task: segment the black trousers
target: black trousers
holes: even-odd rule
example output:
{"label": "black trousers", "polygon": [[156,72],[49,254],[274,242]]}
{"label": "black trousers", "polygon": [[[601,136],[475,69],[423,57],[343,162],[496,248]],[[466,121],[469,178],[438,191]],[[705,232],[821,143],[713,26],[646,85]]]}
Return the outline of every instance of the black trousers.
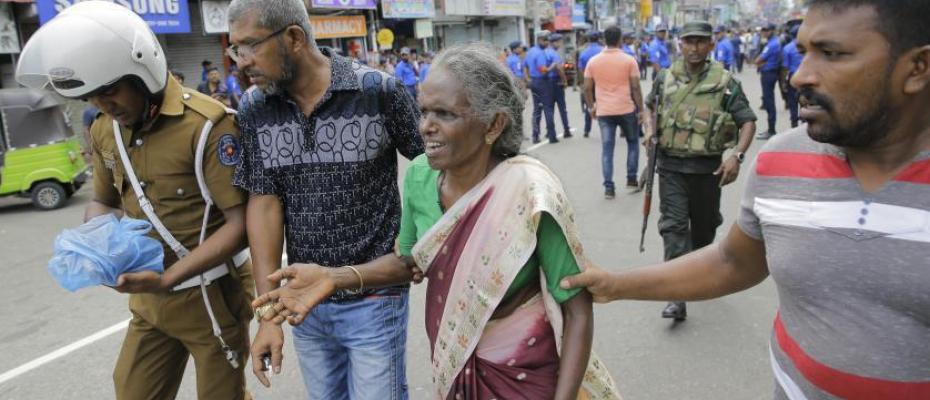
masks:
{"label": "black trousers", "polygon": [[720,210],[721,189],[719,185],[720,177],[709,174],[688,174],[659,169],[660,218],[658,222],[659,231],[664,243],[664,257],[666,261],[673,259],[710,244],[714,241],[716,230],[722,223],[723,219]]}

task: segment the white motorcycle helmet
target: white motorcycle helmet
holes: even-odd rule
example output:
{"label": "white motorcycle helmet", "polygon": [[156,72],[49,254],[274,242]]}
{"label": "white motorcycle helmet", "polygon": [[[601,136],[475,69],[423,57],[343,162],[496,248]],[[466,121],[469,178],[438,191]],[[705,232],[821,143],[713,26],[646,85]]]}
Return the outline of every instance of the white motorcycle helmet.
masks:
{"label": "white motorcycle helmet", "polygon": [[16,72],[16,81],[25,86],[40,89],[49,86],[62,96],[69,98],[88,98],[127,77],[138,78],[151,95],[161,93],[167,84],[168,75],[166,59],[158,40],[145,21],[131,10],[110,1],[82,1],[66,9],[39,29],[26,44],[21,53]]}

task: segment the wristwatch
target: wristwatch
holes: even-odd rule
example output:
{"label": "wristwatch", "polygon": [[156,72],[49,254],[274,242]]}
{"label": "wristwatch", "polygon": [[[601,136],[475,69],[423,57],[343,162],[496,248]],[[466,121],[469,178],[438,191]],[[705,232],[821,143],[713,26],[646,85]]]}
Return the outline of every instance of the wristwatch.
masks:
{"label": "wristwatch", "polygon": [[741,164],[744,162],[745,158],[745,153],[743,152],[735,152],[734,155],[737,159],[740,164]]}

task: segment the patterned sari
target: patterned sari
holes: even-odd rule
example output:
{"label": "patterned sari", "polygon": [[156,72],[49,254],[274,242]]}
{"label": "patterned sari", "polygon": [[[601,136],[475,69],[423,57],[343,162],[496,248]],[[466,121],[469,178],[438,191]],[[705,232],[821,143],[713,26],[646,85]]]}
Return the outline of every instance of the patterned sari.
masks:
{"label": "patterned sari", "polygon": [[[413,257],[428,277],[426,312],[427,333],[431,344],[434,397],[440,399],[545,399],[553,397],[557,379],[563,320],[560,307],[546,289],[545,274],[540,273],[541,289],[507,316],[492,320],[492,316],[500,305],[507,290],[535,250],[538,222],[543,212],[549,213],[562,229],[580,268],[587,264],[574,222],[573,212],[558,180],[548,168],[535,159],[520,156],[502,162],[482,181],[457,201],[417,243],[413,250]],[[604,364],[592,354],[578,398],[588,399],[621,399]]]}

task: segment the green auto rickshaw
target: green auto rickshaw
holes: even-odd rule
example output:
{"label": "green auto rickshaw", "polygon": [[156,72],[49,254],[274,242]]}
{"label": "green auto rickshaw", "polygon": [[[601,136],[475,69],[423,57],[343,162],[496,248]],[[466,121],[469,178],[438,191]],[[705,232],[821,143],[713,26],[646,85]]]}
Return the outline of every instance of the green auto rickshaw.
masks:
{"label": "green auto rickshaw", "polygon": [[80,142],[68,124],[64,111],[64,104],[49,92],[23,88],[19,89],[0,89],[0,196],[10,196],[31,197],[33,204],[40,209],[49,210],[63,206],[69,197],[77,191],[88,178],[88,168],[83,156]]}

